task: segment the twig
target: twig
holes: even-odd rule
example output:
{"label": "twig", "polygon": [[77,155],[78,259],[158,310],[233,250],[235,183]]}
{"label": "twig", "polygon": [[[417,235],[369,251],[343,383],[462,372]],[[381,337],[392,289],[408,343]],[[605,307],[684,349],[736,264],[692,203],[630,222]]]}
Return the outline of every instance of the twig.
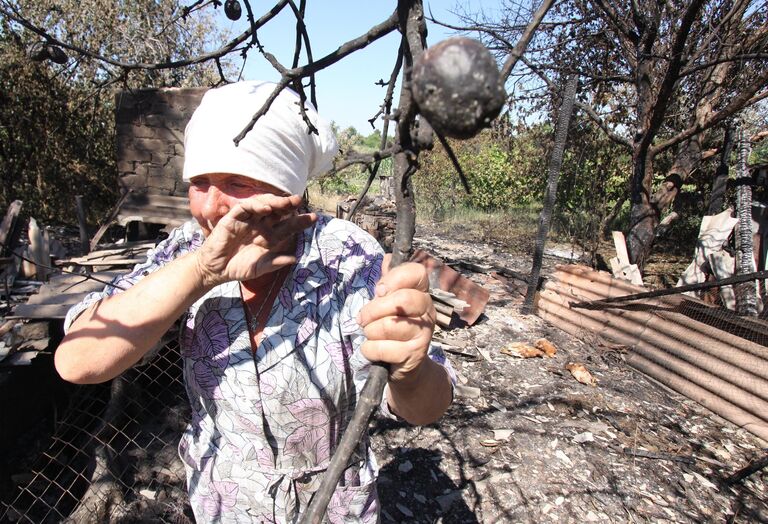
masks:
{"label": "twig", "polygon": [[[32,32],[45,39],[50,43],[107,64],[127,70],[153,70],[172,69],[202,63],[229,54],[256,32],[251,29],[247,30],[216,50],[187,59],[154,63],[137,62],[131,63],[113,59],[81,47],[64,42],[52,36],[46,31],[39,28],[24,18],[18,10],[5,3],[8,8],[0,9],[0,13],[23,26]],[[270,10],[254,23],[255,28],[259,28],[273,18],[288,4],[288,0],[279,0]]]}
{"label": "twig", "polygon": [[591,301],[571,302],[569,306],[573,308],[596,309],[602,309],[605,305],[613,303],[665,296],[687,292],[707,289],[756,280],[768,278],[768,270],[764,270],[747,274],[734,276],[722,280],[702,283],[679,286],[671,288],[652,291]]}
{"label": "twig", "polygon": [[754,461],[736,472],[725,480],[725,484],[730,485],[740,482],[749,476],[767,467],[768,467],[768,453],[764,456]]}
{"label": "twig", "polygon": [[246,126],[233,140],[236,146],[242,141],[250,130],[252,130],[257,121],[268,111],[274,101],[291,80],[284,77],[278,83],[262,106],[253,116],[250,122]]}
{"label": "twig", "polygon": [[[258,41],[257,32],[258,27],[257,27],[252,8],[250,4],[250,0],[244,0],[246,10],[246,14],[247,20],[249,24],[251,33],[251,41],[248,45],[248,49],[249,48],[255,45],[259,51],[263,51],[263,48]],[[245,49],[243,52],[247,52]]]}
{"label": "twig", "polygon": [[356,201],[353,206],[346,218],[347,220],[351,220],[365,197],[376,175],[380,162],[376,162],[373,167],[367,166],[364,168],[370,173],[363,188],[358,196]]}
{"label": "twig", "polygon": [[403,151],[403,149],[398,145],[396,144],[385,149],[375,151],[369,154],[363,154],[355,152],[350,152],[344,160],[336,164],[333,169],[333,172],[337,172],[352,165],[359,164],[370,164],[393,156]]}
{"label": "twig", "polygon": [[[386,94],[380,110],[369,121],[373,128],[373,123],[379,114],[389,115],[391,111],[391,106],[396,79],[402,67],[405,42],[401,41],[395,65],[390,75]],[[372,168],[366,167],[369,172],[369,176],[365,186],[359,195],[347,218],[350,221],[361,204],[378,172],[382,158],[377,158]],[[388,132],[389,119],[385,117],[383,126],[382,137],[379,146],[379,152],[385,152]]]}
{"label": "twig", "polygon": [[[332,495],[351,457],[368,425],[372,413],[381,400],[389,374],[388,365],[376,362],[371,364],[368,377],[362,391],[356,408],[318,488],[300,522],[304,524],[319,524],[323,518]],[[397,201],[398,215],[396,246],[392,259],[392,267],[404,261],[406,247],[401,240],[409,236],[412,243],[413,233],[413,196],[407,183],[414,166],[414,160],[404,153],[398,153],[396,160],[396,168],[402,181]],[[425,46],[424,38],[425,30],[421,0],[399,0],[396,15],[404,37],[408,44],[405,60],[404,78],[410,78],[410,69],[414,59],[422,53]],[[404,115],[399,121],[395,141],[400,143],[407,149],[412,141],[411,133],[416,116],[410,94],[410,88],[404,80],[400,96],[400,109]]]}
{"label": "twig", "polygon": [[[404,47],[405,43],[401,38],[401,43],[398,49],[396,61],[387,84],[387,89],[384,100],[379,110],[373,117],[368,120],[373,129],[375,121],[379,115],[389,116],[391,112],[391,107],[396,80],[402,67],[404,52]],[[380,149],[383,149],[386,144],[386,140],[388,129],[389,119],[384,117],[384,128],[382,134],[382,139]],[[376,85],[384,85],[383,79]]]}
{"label": "twig", "polygon": [[651,452],[640,449],[634,449],[625,447],[620,450],[625,454],[637,457],[660,460],[667,460],[691,464],[695,464],[695,459],[685,456],[676,455],[668,453]]}
{"label": "twig", "polygon": [[[306,0],[301,0],[300,6],[297,8],[293,0],[289,0],[291,9],[293,10],[297,20],[296,30],[297,32],[296,37],[295,52],[292,67],[296,68],[299,64],[302,41],[303,40],[307,55],[307,62],[311,64],[313,60],[310,38],[305,24],[304,19],[306,8]],[[309,75],[310,98],[311,102],[316,109],[318,108],[316,93],[316,86],[314,73]]]}
{"label": "twig", "polygon": [[315,62],[309,63],[301,67],[288,69],[281,65],[274,56],[267,52],[263,53],[277,71],[281,73],[281,78],[275,90],[262,107],[234,140],[237,145],[253,127],[260,117],[265,114],[276,97],[288,84],[295,80],[309,76],[339,61],[350,54],[364,48],[374,41],[397,29],[397,10],[387,20],[373,27],[363,35],[343,44],[335,51],[323,57]]}
{"label": "twig", "polygon": [[305,103],[307,98],[300,80],[301,79],[297,79],[293,81],[294,92],[295,91],[299,94],[300,100],[299,108],[300,114],[304,122],[307,126],[309,134],[319,134],[318,130],[311,121],[309,117],[306,112],[307,108]]}
{"label": "twig", "polygon": [[441,133],[435,132],[440,142],[444,148],[448,156],[457,172],[461,182],[467,194],[471,194],[471,189],[467,179],[455,154],[447,140]]}
{"label": "twig", "polygon": [[[67,274],[71,274],[79,276],[85,279],[92,280],[105,285],[117,288],[118,289],[125,290],[126,288],[120,286],[100,279],[89,274],[83,274],[72,271],[65,270],[48,265],[32,260],[25,256],[15,252],[11,252],[12,256],[14,256],[37,267],[53,271],[54,272],[61,272]],[[0,242],[0,246],[7,247],[5,243]]]}
{"label": "twig", "polygon": [[538,10],[534,13],[533,17],[508,57],[501,71],[501,78],[506,81],[517,62],[524,53],[537,28],[553,4],[555,0],[544,0]]}

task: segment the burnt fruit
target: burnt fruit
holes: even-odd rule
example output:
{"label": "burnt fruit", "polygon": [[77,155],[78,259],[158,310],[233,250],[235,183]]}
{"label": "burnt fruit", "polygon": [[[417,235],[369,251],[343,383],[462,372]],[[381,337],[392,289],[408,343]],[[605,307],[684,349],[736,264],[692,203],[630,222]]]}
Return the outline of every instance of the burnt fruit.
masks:
{"label": "burnt fruit", "polygon": [[59,47],[55,45],[47,45],[47,52],[49,57],[54,63],[61,64],[66,64],[67,60],[67,57],[64,51]]}
{"label": "burnt fruit", "polygon": [[238,0],[226,0],[224,6],[224,10],[226,15],[229,19],[234,21],[239,20],[242,14],[242,11],[240,3]]}
{"label": "burnt fruit", "polygon": [[461,37],[457,37],[442,41],[426,50],[414,64],[412,79],[412,93],[420,113],[438,133],[450,137],[463,139],[473,137],[482,129],[488,127],[501,110],[506,98],[502,80],[495,60],[485,46],[477,40]]}

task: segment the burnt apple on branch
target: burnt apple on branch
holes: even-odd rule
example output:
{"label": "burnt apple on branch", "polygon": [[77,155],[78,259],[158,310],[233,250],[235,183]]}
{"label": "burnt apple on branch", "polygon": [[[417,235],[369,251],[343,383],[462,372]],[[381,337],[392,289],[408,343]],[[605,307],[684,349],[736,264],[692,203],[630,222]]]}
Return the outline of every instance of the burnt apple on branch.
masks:
{"label": "burnt apple on branch", "polygon": [[462,139],[473,137],[482,129],[488,127],[501,110],[506,98],[502,80],[495,60],[485,46],[477,40],[461,37],[444,40],[427,49],[414,64],[412,79],[412,93],[420,113],[430,124],[435,131],[445,136]]}

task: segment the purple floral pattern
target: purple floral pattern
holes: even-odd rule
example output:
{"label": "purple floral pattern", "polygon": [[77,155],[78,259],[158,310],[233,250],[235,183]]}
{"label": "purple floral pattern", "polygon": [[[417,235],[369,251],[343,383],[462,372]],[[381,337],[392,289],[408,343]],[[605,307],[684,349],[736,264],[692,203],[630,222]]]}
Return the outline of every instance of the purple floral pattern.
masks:
{"label": "purple floral pattern", "polygon": [[199,329],[193,331],[190,344],[182,349],[182,356],[186,359],[194,361],[192,365],[192,371],[190,379],[195,382],[195,387],[201,391],[206,399],[223,399],[219,386],[223,376],[223,372],[229,362],[229,340],[226,325],[218,311],[211,311],[204,318]]}
{"label": "purple floral pattern", "polygon": [[[349,400],[359,393],[371,364],[359,353],[364,337],[355,319],[360,308],[370,300],[381,274],[382,250],[372,238],[349,222],[321,217],[315,226],[305,231],[296,249],[297,262],[280,290],[264,330],[264,338],[253,353],[237,282],[216,287],[191,307],[181,333],[186,388],[192,408],[192,419],[179,445],[180,455],[186,466],[191,503],[198,522],[294,522],[313,494],[349,415]],[[367,441],[361,443],[360,456],[367,458],[345,471],[346,485],[337,489],[328,510],[329,522],[378,522],[378,502],[375,486],[377,467]],[[186,223],[150,253],[149,260],[119,280],[126,287],[171,260],[193,250],[202,243],[202,235],[194,223]],[[91,295],[70,311],[64,326],[95,301],[118,291],[113,288]],[[430,356],[453,372],[441,353],[434,347]],[[382,402],[382,411],[389,416],[386,402]]]}

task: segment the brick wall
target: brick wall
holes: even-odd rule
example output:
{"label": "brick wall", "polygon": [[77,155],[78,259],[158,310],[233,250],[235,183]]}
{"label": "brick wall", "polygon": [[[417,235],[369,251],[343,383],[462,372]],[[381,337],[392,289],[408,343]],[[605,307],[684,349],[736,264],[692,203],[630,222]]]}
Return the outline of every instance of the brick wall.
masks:
{"label": "brick wall", "polygon": [[182,182],[184,128],[207,88],[166,88],[162,89],[145,89],[119,92],[116,97],[117,166],[121,188],[141,193],[186,197],[187,185]]}

